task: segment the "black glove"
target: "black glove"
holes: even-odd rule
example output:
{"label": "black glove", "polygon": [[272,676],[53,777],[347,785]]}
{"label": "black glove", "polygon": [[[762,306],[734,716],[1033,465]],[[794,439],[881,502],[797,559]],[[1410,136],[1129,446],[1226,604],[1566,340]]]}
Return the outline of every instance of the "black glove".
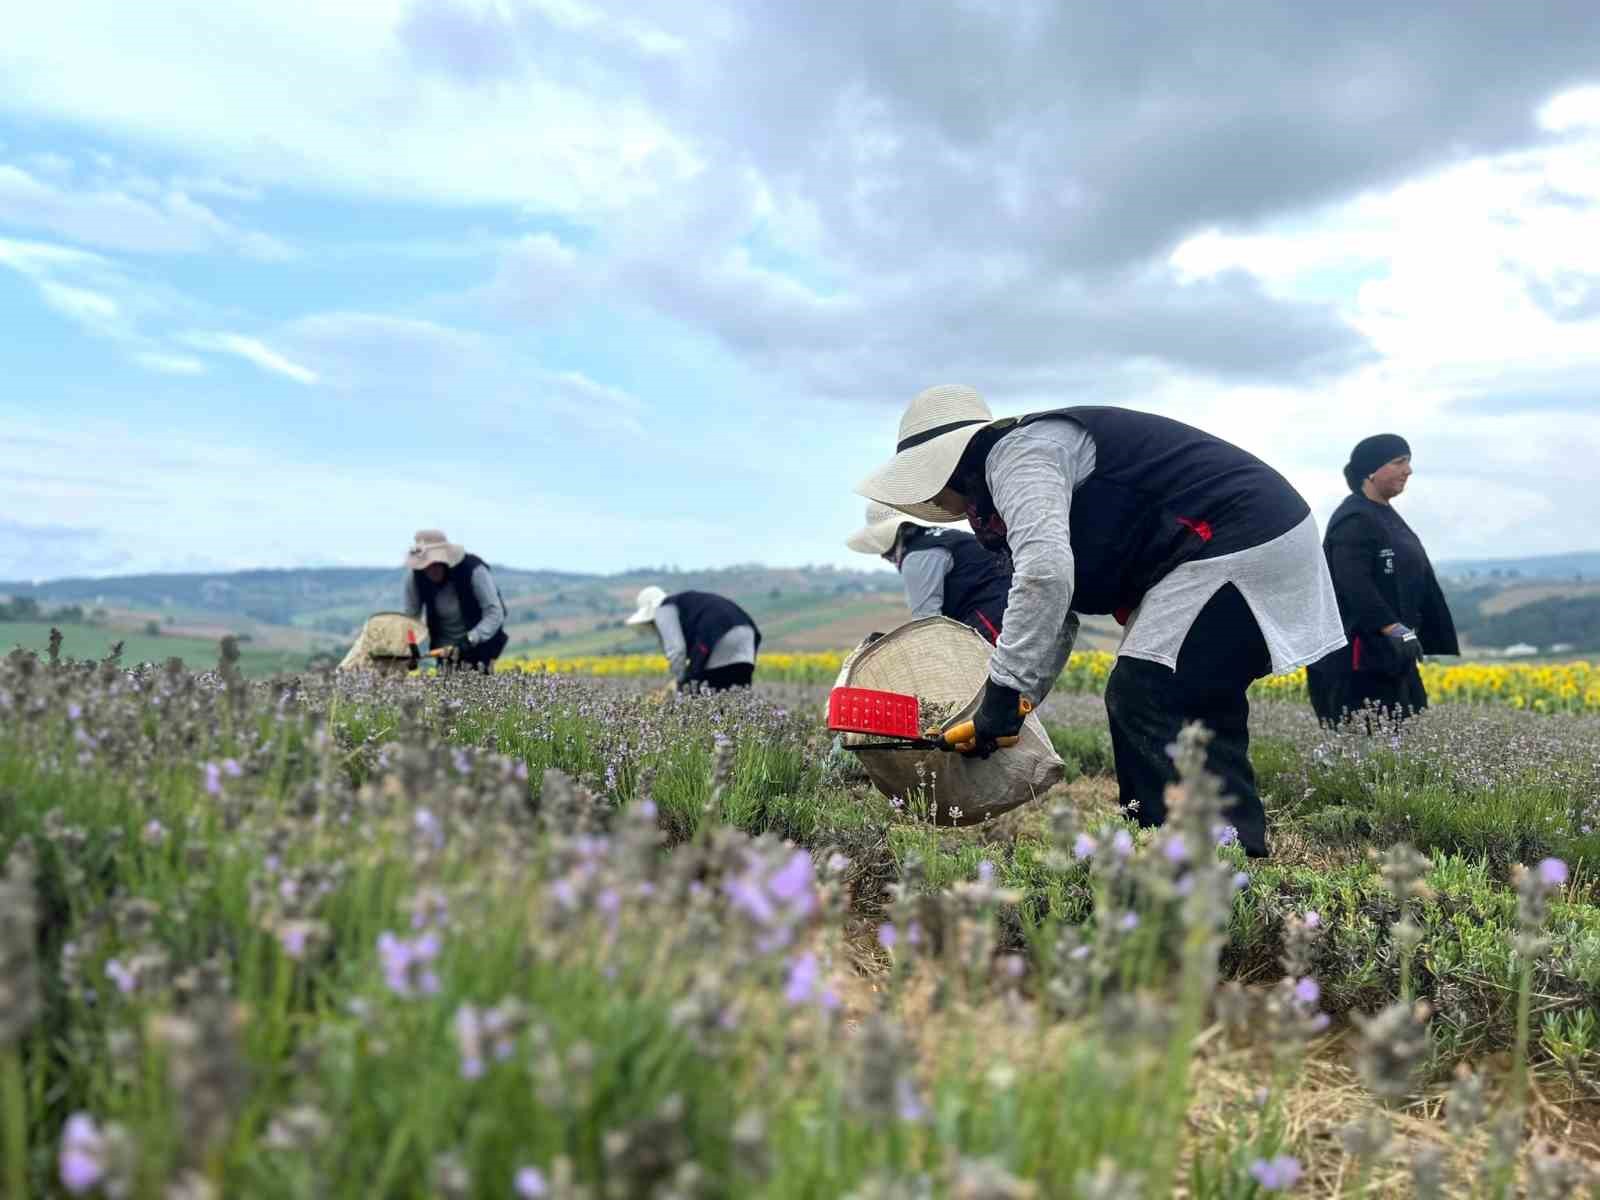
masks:
{"label": "black glove", "polygon": [[1420,640],[1416,632],[1402,623],[1396,623],[1386,635],[1406,666],[1419,663],[1424,655]]}
{"label": "black glove", "polygon": [[999,739],[1018,736],[1026,719],[1021,707],[1020,693],[1015,689],[1000,684],[991,679],[987,683],[978,709],[973,718],[976,747],[972,752],[985,759],[997,748]]}

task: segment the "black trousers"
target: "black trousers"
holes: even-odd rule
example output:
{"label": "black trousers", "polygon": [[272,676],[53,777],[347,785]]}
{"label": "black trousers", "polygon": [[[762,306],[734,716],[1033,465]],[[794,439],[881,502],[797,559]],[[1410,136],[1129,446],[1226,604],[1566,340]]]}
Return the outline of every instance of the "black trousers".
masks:
{"label": "black trousers", "polygon": [[754,668],[753,664],[732,664],[708,670],[688,682],[686,687],[709,691],[721,691],[736,687],[746,687],[752,685]]}
{"label": "black trousers", "polygon": [[[1314,711],[1323,724],[1338,725],[1350,714],[1359,713],[1369,705],[1383,709],[1389,716],[1402,718],[1408,714],[1422,711],[1428,707],[1427,694],[1417,665],[1413,663],[1398,675],[1369,671],[1310,669],[1307,673],[1308,690]],[[1368,718],[1367,726],[1370,733],[1374,723]]]}
{"label": "black trousers", "polygon": [[1268,854],[1265,814],[1250,761],[1247,690],[1252,681],[1271,672],[1270,653],[1249,606],[1237,588],[1228,583],[1202,608],[1181,647],[1176,670],[1142,659],[1119,657],[1108,679],[1105,695],[1121,802],[1144,827],[1163,825],[1166,818],[1165,787],[1178,776],[1167,750],[1187,722],[1200,721],[1212,732],[1206,767],[1221,778],[1224,796],[1229,799],[1224,818],[1236,828],[1241,843],[1252,858]]}

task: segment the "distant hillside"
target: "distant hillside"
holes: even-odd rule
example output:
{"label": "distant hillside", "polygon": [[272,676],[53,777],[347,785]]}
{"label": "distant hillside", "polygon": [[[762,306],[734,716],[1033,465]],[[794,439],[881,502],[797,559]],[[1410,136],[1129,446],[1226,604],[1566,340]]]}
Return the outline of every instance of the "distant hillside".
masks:
{"label": "distant hillside", "polygon": [[1600,550],[1518,558],[1463,560],[1446,560],[1434,564],[1440,577],[1464,580],[1544,580],[1566,582],[1600,581]]}
{"label": "distant hillside", "polygon": [[[780,568],[752,565],[697,571],[639,569],[608,576],[528,570],[491,563],[507,607],[514,648],[540,648],[557,654],[647,647],[649,634],[620,626],[641,586],[654,582],[670,591],[700,589],[721,592],[744,604],[770,634],[772,648],[833,648],[853,642],[905,610],[899,580],[892,572],[844,570],[827,566]],[[346,645],[368,615],[400,606],[404,572],[393,568],[319,568],[131,576],[0,584],[0,596],[32,603],[40,617],[69,608],[79,609],[88,623],[120,630],[159,627],[164,634],[210,637],[242,632],[262,646],[305,653]]]}

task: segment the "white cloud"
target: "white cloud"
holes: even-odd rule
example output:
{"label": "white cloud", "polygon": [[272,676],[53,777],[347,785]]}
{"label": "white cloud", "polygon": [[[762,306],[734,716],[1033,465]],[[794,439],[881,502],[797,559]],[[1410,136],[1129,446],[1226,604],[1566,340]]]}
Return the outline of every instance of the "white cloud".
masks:
{"label": "white cloud", "polygon": [[191,253],[224,249],[269,262],[292,258],[295,252],[284,242],[269,235],[239,229],[184,191],[133,177],[123,177],[116,186],[70,179],[71,163],[60,156],[52,156],[68,166],[52,170],[53,180],[44,180],[14,165],[0,164],[0,223],[23,229],[36,230],[102,249],[154,254]]}
{"label": "white cloud", "polygon": [[230,332],[200,332],[183,335],[179,340],[195,349],[239,357],[265,371],[282,375],[303,385],[315,385],[320,377],[316,372],[292,361],[269,347],[257,338]]}
{"label": "white cloud", "polygon": [[132,355],[133,361],[141,366],[158,373],[185,376],[195,376],[205,374],[207,369],[202,361],[192,356],[154,351],[146,351]]}

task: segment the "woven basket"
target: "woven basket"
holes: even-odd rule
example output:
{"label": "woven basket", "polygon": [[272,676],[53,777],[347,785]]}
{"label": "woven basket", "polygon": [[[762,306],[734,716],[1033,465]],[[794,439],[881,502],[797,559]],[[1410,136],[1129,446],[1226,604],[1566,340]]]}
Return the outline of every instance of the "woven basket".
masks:
{"label": "woven basket", "polygon": [[383,612],[369,617],[356,641],[339,665],[338,670],[405,670],[411,662],[411,647],[420,645],[427,637],[426,627],[418,620],[403,613]]}
{"label": "woven basket", "polygon": [[[1027,717],[1018,745],[982,759],[943,751],[871,751],[857,756],[876,787],[885,795],[905,801],[909,810],[930,813],[938,825],[975,825],[1028,802],[1065,777],[1065,769],[1036,715]],[[965,624],[940,616],[914,620],[875,640],[862,643],[844,662],[835,684],[915,694],[923,704],[950,708],[952,716],[968,716],[977,709],[988,673],[991,645]],[[844,739],[847,746],[872,742],[872,738],[849,733]]]}

